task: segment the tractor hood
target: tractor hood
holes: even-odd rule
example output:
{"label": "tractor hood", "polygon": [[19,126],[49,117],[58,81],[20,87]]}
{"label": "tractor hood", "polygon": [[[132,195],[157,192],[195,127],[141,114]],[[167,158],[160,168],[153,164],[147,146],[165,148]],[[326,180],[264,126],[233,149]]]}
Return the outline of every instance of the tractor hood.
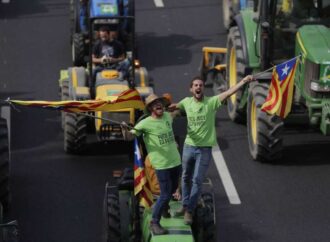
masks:
{"label": "tractor hood", "polygon": [[297,45],[296,50],[298,50],[298,54],[302,52],[305,57],[315,63],[320,64],[326,64],[326,63],[330,64],[330,29],[325,26],[321,25],[305,25],[298,30],[297,35]]}

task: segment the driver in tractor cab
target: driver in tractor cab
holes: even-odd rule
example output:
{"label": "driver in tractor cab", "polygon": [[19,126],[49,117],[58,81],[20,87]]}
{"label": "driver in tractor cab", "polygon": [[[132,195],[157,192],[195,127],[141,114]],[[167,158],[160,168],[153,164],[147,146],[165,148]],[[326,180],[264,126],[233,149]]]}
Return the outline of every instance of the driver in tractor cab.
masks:
{"label": "driver in tractor cab", "polygon": [[118,35],[117,30],[113,28],[111,29],[107,26],[101,26],[98,34],[99,38],[93,47],[92,56],[92,61],[94,66],[93,71],[93,75],[92,86],[94,86],[96,78],[98,72],[100,72],[105,69],[114,69],[123,73],[123,79],[126,79],[128,74],[128,69],[130,65],[129,60],[126,59],[125,48],[123,44],[117,39]]}

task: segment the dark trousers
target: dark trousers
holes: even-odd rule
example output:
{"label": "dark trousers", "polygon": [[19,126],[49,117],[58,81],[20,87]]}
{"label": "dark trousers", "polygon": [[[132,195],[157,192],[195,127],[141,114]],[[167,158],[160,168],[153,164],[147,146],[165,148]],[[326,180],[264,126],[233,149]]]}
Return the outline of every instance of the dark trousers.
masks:
{"label": "dark trousers", "polygon": [[159,223],[163,211],[168,205],[172,197],[172,194],[175,193],[175,192],[178,187],[179,178],[181,175],[181,165],[175,167],[167,169],[160,170],[156,170],[156,173],[157,177],[160,187],[160,195],[155,205],[154,206],[152,216],[152,222],[155,223]]}

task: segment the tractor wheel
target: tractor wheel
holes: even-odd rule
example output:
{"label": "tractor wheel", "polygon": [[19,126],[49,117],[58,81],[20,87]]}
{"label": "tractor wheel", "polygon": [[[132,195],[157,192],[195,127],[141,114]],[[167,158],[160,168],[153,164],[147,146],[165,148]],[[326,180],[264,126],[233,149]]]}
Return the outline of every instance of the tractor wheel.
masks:
{"label": "tractor wheel", "polygon": [[[66,79],[62,81],[61,92],[61,99],[62,101],[69,100],[69,83],[68,79]],[[61,126],[64,131],[65,123],[65,112],[63,111],[61,111]]]}
{"label": "tractor wheel", "polygon": [[79,33],[75,33],[74,35],[73,33],[72,50],[72,57],[73,65],[76,66],[85,66],[85,64],[86,64],[84,59],[85,55],[85,51],[84,38],[83,34]]}
{"label": "tractor wheel", "polygon": [[225,29],[229,30],[230,27],[232,22],[233,22],[234,17],[234,13],[233,8],[231,2],[231,0],[223,0],[222,2],[223,18],[223,22]]}
{"label": "tractor wheel", "polygon": [[85,116],[74,113],[65,113],[64,135],[64,150],[68,153],[77,154],[81,153],[86,143],[87,137],[87,119]]}
{"label": "tractor wheel", "polygon": [[201,194],[201,201],[200,203],[196,209],[195,216],[193,220],[194,221],[192,227],[196,242],[214,242],[216,241],[215,218],[214,202],[212,194],[207,192],[205,192]]}
{"label": "tractor wheel", "polygon": [[265,112],[261,111],[261,107],[267,97],[269,85],[261,82],[250,87],[248,99],[248,105],[247,110],[248,114],[247,121],[247,127],[249,146],[250,152],[254,160],[256,160],[268,162],[277,160],[281,157],[282,151],[282,140],[281,133],[283,126],[282,120],[278,117],[273,115],[269,115]]}
{"label": "tractor wheel", "polygon": [[104,200],[104,216],[105,224],[104,222],[105,228],[105,236],[104,241],[107,242],[121,242],[121,238],[120,219],[120,211],[119,200],[118,195],[114,194],[107,194],[107,195]]}
{"label": "tractor wheel", "polygon": [[[227,45],[227,52],[226,59],[227,69],[226,74],[227,86],[228,88],[232,87],[238,83],[245,75],[245,70],[246,66],[244,62],[241,36],[239,30],[237,26],[231,28],[228,36]],[[244,123],[246,118],[246,113],[245,108],[241,108],[239,107],[244,90],[242,87],[240,90],[239,90],[228,98],[227,103],[228,114],[231,120],[237,123]]]}
{"label": "tractor wheel", "polygon": [[[201,72],[200,75],[205,82],[204,84],[206,87],[208,86],[212,87],[221,85],[220,83],[221,81],[224,86],[225,84],[221,78],[223,71],[220,71],[214,68],[211,70],[205,71],[202,65],[204,64],[202,62],[200,68]],[[210,62],[209,67],[214,67],[220,64],[224,64],[225,61],[222,55],[214,54],[210,54],[209,57]]]}
{"label": "tractor wheel", "polygon": [[[120,210],[124,208],[120,205],[119,191],[111,193],[108,184],[106,184],[106,192],[103,206],[104,224],[105,233],[104,234],[104,241],[109,242],[120,242],[124,241],[131,242],[136,242],[140,241],[139,225],[138,214],[138,206],[136,206],[135,198],[132,191],[128,192],[131,194],[129,198],[125,197],[125,203],[124,207],[126,211]],[[130,216],[125,218],[124,215]],[[124,228],[121,226],[124,225]]]}
{"label": "tractor wheel", "polygon": [[226,90],[225,73],[226,72],[218,72],[215,79],[213,81],[213,91],[215,95],[219,95],[218,94],[225,91]]}
{"label": "tractor wheel", "polygon": [[10,199],[9,178],[10,174],[9,153],[8,131],[7,123],[5,119],[1,118],[0,119],[0,201],[5,211],[9,208]]}

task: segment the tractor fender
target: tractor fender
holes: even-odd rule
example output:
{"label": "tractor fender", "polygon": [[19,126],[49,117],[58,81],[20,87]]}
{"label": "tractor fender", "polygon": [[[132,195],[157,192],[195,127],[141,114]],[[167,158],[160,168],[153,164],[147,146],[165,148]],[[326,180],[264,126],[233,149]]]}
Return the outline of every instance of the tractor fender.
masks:
{"label": "tractor fender", "polygon": [[144,67],[137,67],[139,68],[135,68],[135,74],[134,72],[135,78],[135,83],[136,87],[145,87],[149,86],[149,77],[147,69]]}
{"label": "tractor fender", "polygon": [[259,65],[259,59],[257,56],[256,45],[255,41],[260,38],[256,35],[258,34],[257,29],[257,24],[255,20],[254,19],[254,13],[252,9],[248,8],[249,9],[242,10],[239,14],[235,16],[234,21],[234,26],[237,26],[239,30],[241,36],[243,56],[243,60],[246,66],[247,67],[251,67],[251,68],[260,66]]}
{"label": "tractor fender", "polygon": [[71,67],[68,69],[69,89],[69,96],[73,98],[73,100],[82,100],[91,99],[90,94],[88,86],[87,77],[87,75],[84,67]]}

